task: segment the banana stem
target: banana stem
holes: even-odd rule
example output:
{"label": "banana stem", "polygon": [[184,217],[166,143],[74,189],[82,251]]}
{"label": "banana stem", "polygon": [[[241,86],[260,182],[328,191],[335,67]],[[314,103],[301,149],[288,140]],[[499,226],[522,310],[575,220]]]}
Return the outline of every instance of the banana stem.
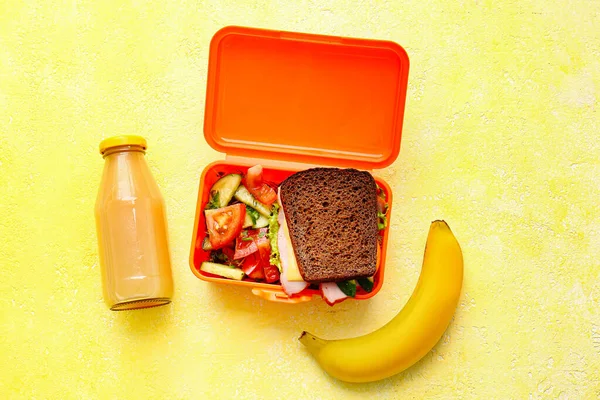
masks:
{"label": "banana stem", "polygon": [[325,345],[327,341],[316,336],[304,330],[298,340],[304,345],[306,346],[309,351],[313,354],[318,353],[321,348]]}

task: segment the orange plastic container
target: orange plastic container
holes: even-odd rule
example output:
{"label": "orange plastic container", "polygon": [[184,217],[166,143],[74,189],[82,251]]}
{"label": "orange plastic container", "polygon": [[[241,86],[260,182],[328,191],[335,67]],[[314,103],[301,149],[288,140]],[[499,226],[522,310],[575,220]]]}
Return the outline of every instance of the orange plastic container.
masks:
{"label": "orange plastic container", "polygon": [[[294,172],[315,166],[348,167],[369,171],[389,166],[399,155],[409,67],[409,59],[403,48],[394,42],[337,37],[239,27],[225,27],[214,35],[210,47],[204,130],[205,139],[213,148],[226,154],[225,160],[207,165],[201,176],[190,256],[190,267],[195,276],[206,281],[248,287],[255,294],[269,300],[294,303],[310,300],[321,292],[309,288],[289,298],[278,284],[257,283],[249,280],[235,281],[199,271],[201,263],[209,258],[209,253],[202,250],[201,243],[207,233],[203,210],[208,200],[210,188],[222,175],[233,172],[245,172],[246,168],[261,163],[265,180],[278,184]],[[383,236],[378,271],[374,277],[373,292],[359,291],[354,299],[369,299],[379,291],[383,283],[388,235],[387,229],[379,233]],[[374,178],[386,193],[391,208],[392,194],[389,185],[379,177]]]}

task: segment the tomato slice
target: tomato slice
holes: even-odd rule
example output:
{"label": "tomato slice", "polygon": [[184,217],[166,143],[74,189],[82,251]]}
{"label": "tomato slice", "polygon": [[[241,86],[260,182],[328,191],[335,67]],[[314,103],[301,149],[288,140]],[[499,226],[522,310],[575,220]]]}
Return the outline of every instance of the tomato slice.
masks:
{"label": "tomato slice", "polygon": [[258,240],[257,245],[258,249],[258,253],[260,256],[262,266],[264,273],[265,279],[267,283],[272,283],[277,282],[280,278],[280,273],[277,267],[270,264],[270,257],[271,249],[269,240],[265,237]]}
{"label": "tomato slice", "polygon": [[244,180],[245,185],[249,192],[259,201],[269,206],[277,200],[277,195],[274,189],[267,184],[263,182],[262,171],[263,173],[263,167],[259,164],[248,169],[247,173]]}
{"label": "tomato slice", "polygon": [[242,269],[249,278],[254,279],[261,280],[265,278],[264,273],[259,255],[259,253],[253,253],[246,257],[242,265]]}
{"label": "tomato slice", "polygon": [[263,265],[265,279],[267,283],[272,283],[277,282],[280,278],[280,273],[277,267],[272,265],[269,263]]}
{"label": "tomato slice", "polygon": [[262,267],[259,265],[248,275],[249,277],[250,278],[256,280],[264,280],[265,278],[264,272]]}
{"label": "tomato slice", "polygon": [[263,184],[263,179],[262,175],[263,171],[263,167],[261,165],[257,165],[248,169],[245,177],[246,183],[249,187],[257,187]]}
{"label": "tomato slice", "polygon": [[242,268],[246,274],[251,278],[264,280],[268,283],[273,283],[279,280],[280,276],[278,268],[270,264],[270,255],[271,251],[270,242],[267,236],[268,229],[265,228],[243,231],[236,241],[236,254],[235,258],[242,255],[248,253],[245,257]]}
{"label": "tomato slice", "polygon": [[258,244],[263,241],[268,242],[267,234],[268,230],[267,228],[262,228],[258,229],[254,229],[242,231],[240,235],[236,239],[235,253],[233,259],[240,259],[245,257],[259,250]]}
{"label": "tomato slice", "polygon": [[258,248],[255,242],[252,238],[242,237],[238,236],[236,240],[235,252],[234,254],[233,259],[237,260],[248,256],[258,251]]}
{"label": "tomato slice", "polygon": [[270,242],[267,236],[268,228],[241,230],[235,241],[235,250],[227,248],[230,253],[227,254],[230,259],[237,260],[243,259],[241,266],[244,272],[249,278],[257,280],[265,280],[269,283],[277,282],[280,278],[280,274],[278,268],[270,264],[270,255],[271,251]]}
{"label": "tomato slice", "polygon": [[277,199],[277,195],[274,189],[264,183],[260,186],[255,188],[247,188],[253,195],[257,200],[264,204],[269,205],[273,204]]}
{"label": "tomato slice", "polygon": [[245,205],[241,203],[217,209],[205,210],[205,214],[210,243],[213,249],[217,249],[222,248],[234,241],[240,233],[242,229],[246,214],[246,210]]}

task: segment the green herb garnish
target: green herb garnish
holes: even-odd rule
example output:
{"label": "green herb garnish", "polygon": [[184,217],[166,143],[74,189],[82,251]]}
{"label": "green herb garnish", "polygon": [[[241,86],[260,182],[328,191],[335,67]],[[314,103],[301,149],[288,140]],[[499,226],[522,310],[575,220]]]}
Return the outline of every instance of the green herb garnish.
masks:
{"label": "green herb garnish", "polygon": [[218,250],[211,251],[210,256],[210,262],[228,265],[230,264],[230,261],[228,257],[220,249]]}
{"label": "green herb garnish", "polygon": [[241,267],[244,260],[242,259],[235,260],[228,257],[221,249],[217,249],[219,250],[214,250],[210,252],[209,261],[215,263],[232,267]]}
{"label": "green herb garnish", "polygon": [[387,219],[386,215],[380,212],[377,213],[378,221],[378,229],[381,230],[385,229],[387,226]]}
{"label": "green herb garnish", "polygon": [[252,224],[255,225],[257,220],[261,217],[260,216],[259,212],[252,208],[246,205],[246,211],[247,213],[250,217],[252,221]]}
{"label": "green herb garnish", "polygon": [[210,193],[212,194],[211,195],[210,199],[205,208],[206,210],[217,209],[219,208],[220,191],[215,191]]}

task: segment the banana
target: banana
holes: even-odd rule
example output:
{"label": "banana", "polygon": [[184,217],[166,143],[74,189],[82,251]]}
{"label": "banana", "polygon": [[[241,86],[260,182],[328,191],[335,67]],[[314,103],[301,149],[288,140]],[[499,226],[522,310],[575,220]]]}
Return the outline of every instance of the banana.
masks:
{"label": "banana", "polygon": [[440,339],[450,323],[460,297],[463,278],[463,258],[460,246],[446,222],[437,220],[431,223],[427,239],[421,273],[416,287],[409,300],[403,308],[392,320],[382,327],[368,334],[354,338],[334,340],[321,339],[305,331],[299,338],[323,369],[330,375],[342,381],[351,382],[371,382],[389,377],[401,372],[414,364],[429,352]]}

